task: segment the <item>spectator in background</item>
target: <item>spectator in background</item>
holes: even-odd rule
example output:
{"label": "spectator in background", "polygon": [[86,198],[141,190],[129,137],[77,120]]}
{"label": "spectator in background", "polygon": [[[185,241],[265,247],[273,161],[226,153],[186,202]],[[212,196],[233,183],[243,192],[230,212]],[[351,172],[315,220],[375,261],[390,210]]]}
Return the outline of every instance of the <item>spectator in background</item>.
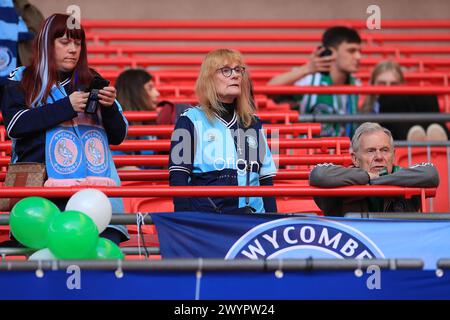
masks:
{"label": "spectator in background", "polygon": [[[185,111],[191,105],[183,104],[175,104],[167,100],[159,101],[160,94],[155,85],[154,77],[144,69],[129,69],[120,74],[116,81],[117,98],[123,107],[125,111],[157,111],[157,115],[156,124],[174,124],[179,115]],[[141,123],[133,123],[136,124],[143,124]]]}
{"label": "spectator in background", "polygon": [[[155,111],[157,107],[160,94],[155,85],[152,75],[143,69],[128,69],[120,74],[117,79],[115,85],[117,92],[117,99],[120,103],[124,111]],[[127,152],[115,150],[112,154],[117,155],[151,155],[155,153],[153,150],[143,150],[127,151]],[[154,136],[138,136],[132,138],[138,140],[155,140],[158,138]],[[124,166],[119,169],[133,170],[142,169],[147,167],[129,166]],[[138,125],[142,125],[144,122],[133,122],[130,124]]]}
{"label": "spectator in background", "polygon": [[[88,67],[85,33],[83,28],[68,29],[67,24],[68,14],[54,14],[46,19],[34,43],[33,63],[28,67],[20,67],[12,72],[4,92],[2,113],[7,133],[12,140],[11,163],[32,162],[45,164],[48,178],[44,186],[120,186],[120,181],[109,148],[109,144],[120,144],[126,136],[128,124],[122,113],[121,105],[115,100],[116,90],[111,86],[105,86],[98,91],[98,108],[96,113],[91,114],[85,113],[89,93],[83,91],[98,74]],[[129,239],[125,226],[111,225],[100,235],[117,243]],[[113,214],[124,212],[122,198],[110,198]],[[65,209],[68,198],[51,199],[61,210]]]}
{"label": "spectator in background", "polygon": [[38,9],[24,0],[2,0],[0,3],[0,20],[1,24],[0,33],[0,100],[1,102],[4,87],[7,81],[9,74],[17,67],[21,65],[29,65],[31,62],[31,41],[34,37],[34,33],[38,31],[40,25],[44,19]]}
{"label": "spectator in background", "polygon": [[[404,113],[439,112],[439,106],[436,96],[418,95],[368,95],[365,100],[361,112],[364,113]],[[448,141],[448,133],[446,128],[436,123],[419,123],[403,122],[401,123],[387,123],[382,125],[390,130],[395,140],[423,141],[428,140],[433,140]],[[373,70],[368,84],[375,85],[385,85],[389,86],[394,85],[401,85],[405,84],[404,76],[400,65],[393,61],[386,60],[378,63]]]}
{"label": "spectator in background", "polygon": [[[200,105],[189,109],[178,119],[174,130],[169,158],[170,186],[244,186],[273,185],[272,178],[276,173],[276,168],[262,128],[262,122],[256,117],[251,95],[251,85],[242,56],[239,52],[229,49],[219,49],[209,52],[203,61],[196,85],[196,93],[199,99]],[[275,197],[219,197],[185,198],[174,198],[174,211],[201,211],[223,213],[250,213],[277,212]]]}
{"label": "spectator in background", "polygon": [[[424,163],[407,168],[403,168],[394,165],[394,152],[393,138],[389,130],[376,123],[366,122],[357,128],[351,142],[351,154],[353,166],[348,168],[330,163],[317,165],[311,172],[309,180],[311,186],[329,188],[358,185],[389,185],[409,187],[437,187],[439,183],[439,176],[435,167],[430,163]],[[342,216],[348,212],[416,212],[420,210],[420,197],[414,197],[410,199],[384,197],[317,197],[313,199],[326,216]]]}
{"label": "spectator in background", "polygon": [[[33,38],[34,38],[34,35],[38,33],[45,18],[38,8],[32,4],[27,0],[13,0],[15,8],[18,14],[22,18],[26,25]],[[26,39],[23,41],[19,41],[18,46],[18,51],[19,57],[18,66],[20,65],[29,66],[32,61],[32,45],[33,41],[30,39]]]}
{"label": "spectator in background", "polygon": [[[404,76],[400,65],[394,61],[386,60],[378,63],[373,70],[370,77],[369,82],[370,85],[384,85],[388,86],[401,85],[405,83]],[[377,95],[368,95],[365,99],[361,111],[363,113],[380,113],[380,107]]]}
{"label": "spectator in background", "polygon": [[160,94],[155,85],[152,75],[143,69],[128,69],[120,74],[117,79],[115,85],[117,92],[117,99],[122,106],[124,111],[155,111],[157,106]]}
{"label": "spectator in background", "polygon": [[[276,76],[269,81],[268,85],[324,86],[335,85],[355,85],[360,84],[351,74],[357,72],[361,55],[360,49],[361,45],[361,40],[356,30],[341,26],[336,26],[326,30],[322,38],[322,45],[312,53],[310,60],[305,65],[294,68],[290,71]],[[358,95],[314,94],[308,94],[303,96],[301,102],[300,111],[304,114],[324,114],[328,115],[339,114],[345,115],[352,114],[356,114],[358,103]],[[321,136],[352,136],[353,132],[353,124],[323,124]]]}

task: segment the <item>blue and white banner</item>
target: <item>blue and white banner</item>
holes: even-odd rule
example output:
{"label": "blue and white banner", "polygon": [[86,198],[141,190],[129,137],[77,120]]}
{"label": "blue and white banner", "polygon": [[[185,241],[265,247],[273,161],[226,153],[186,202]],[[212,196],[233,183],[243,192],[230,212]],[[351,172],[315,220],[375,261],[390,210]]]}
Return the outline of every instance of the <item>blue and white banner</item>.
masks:
{"label": "blue and white banner", "polygon": [[350,259],[395,259],[423,259],[425,269],[435,269],[437,260],[450,257],[450,222],[436,221],[414,221],[408,220],[329,218],[312,216],[274,215],[231,215],[210,213],[181,212],[177,213],[153,213],[152,218],[157,227],[162,258],[190,258],[261,259],[323,258]]}

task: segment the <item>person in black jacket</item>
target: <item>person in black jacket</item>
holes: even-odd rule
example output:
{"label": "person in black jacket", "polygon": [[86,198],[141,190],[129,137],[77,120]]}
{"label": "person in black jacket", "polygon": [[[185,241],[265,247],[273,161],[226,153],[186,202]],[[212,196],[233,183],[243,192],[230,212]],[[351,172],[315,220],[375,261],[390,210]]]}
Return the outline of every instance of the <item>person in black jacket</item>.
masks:
{"label": "person in black jacket", "polygon": [[[347,168],[329,163],[317,165],[311,172],[309,180],[311,186],[330,188],[357,185],[389,185],[409,187],[437,187],[439,183],[439,175],[432,163],[424,163],[407,168],[403,168],[394,165],[394,151],[393,138],[389,130],[376,123],[365,122],[357,129],[351,143],[353,166]],[[348,212],[417,212],[420,208],[420,200],[416,197],[409,199],[385,197],[317,197],[313,199],[326,216],[342,216]]]}
{"label": "person in black jacket", "polygon": [[[3,107],[2,112],[7,135],[13,140],[11,162],[35,162],[46,164],[48,179],[44,186],[114,186],[121,184],[112,159],[109,144],[120,144],[126,136],[128,124],[122,113],[121,105],[116,101],[116,88],[108,85],[92,90],[92,81],[100,76],[88,67],[84,28],[69,28],[68,19],[74,19],[66,14],[54,14],[46,19],[36,38],[33,63],[28,67],[19,67],[11,73],[2,102]],[[126,230],[123,226],[109,226],[101,235],[117,242],[129,239]],[[121,198],[110,198],[114,213],[124,212]],[[62,211],[65,207],[67,199],[52,199]],[[93,102],[97,107],[92,113],[85,113],[86,105]],[[84,92],[89,87],[91,92]]]}
{"label": "person in black jacket", "polygon": [[[374,113],[378,114],[389,113],[409,113],[414,114],[428,112],[426,113],[440,112],[438,101],[436,95],[370,95],[366,96],[361,112],[364,113]],[[382,126],[390,130],[395,140],[424,141],[448,141],[448,128],[437,123],[417,121],[415,122],[387,123],[381,123]],[[387,85],[385,86],[405,85],[405,79],[401,67],[397,62],[386,60],[378,63],[373,70],[368,84],[380,86]]]}

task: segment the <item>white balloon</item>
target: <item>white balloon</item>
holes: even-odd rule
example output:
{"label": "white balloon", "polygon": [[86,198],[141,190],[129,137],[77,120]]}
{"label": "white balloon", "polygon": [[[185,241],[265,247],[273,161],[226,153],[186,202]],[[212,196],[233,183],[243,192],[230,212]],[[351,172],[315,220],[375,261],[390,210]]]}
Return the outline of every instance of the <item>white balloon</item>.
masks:
{"label": "white balloon", "polygon": [[65,210],[74,210],[79,211],[86,214],[93,220],[96,225],[99,233],[103,232],[109,224],[111,220],[112,214],[112,207],[110,202],[107,196],[102,192],[96,189],[83,189],[73,195],[69,200],[66,206]]}
{"label": "white balloon", "polygon": [[33,253],[28,259],[29,260],[55,260],[57,259],[51,252],[48,248],[43,248],[45,249],[41,249]]}

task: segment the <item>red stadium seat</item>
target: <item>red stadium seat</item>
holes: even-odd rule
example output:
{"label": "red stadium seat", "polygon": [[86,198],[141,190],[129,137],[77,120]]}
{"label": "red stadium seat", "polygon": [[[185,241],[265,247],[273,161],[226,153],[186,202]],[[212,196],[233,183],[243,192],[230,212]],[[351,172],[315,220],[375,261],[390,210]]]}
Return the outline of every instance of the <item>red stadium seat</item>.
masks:
{"label": "red stadium seat", "polygon": [[430,200],[434,204],[430,211],[435,212],[450,212],[449,199],[450,201],[449,192],[449,164],[447,156],[447,151],[445,147],[430,147],[430,157],[428,157],[426,147],[415,148],[411,148],[411,163],[408,159],[408,149],[405,147],[396,147],[396,163],[403,167],[424,162],[432,162],[436,167],[440,176],[440,184],[437,190],[435,198]]}

